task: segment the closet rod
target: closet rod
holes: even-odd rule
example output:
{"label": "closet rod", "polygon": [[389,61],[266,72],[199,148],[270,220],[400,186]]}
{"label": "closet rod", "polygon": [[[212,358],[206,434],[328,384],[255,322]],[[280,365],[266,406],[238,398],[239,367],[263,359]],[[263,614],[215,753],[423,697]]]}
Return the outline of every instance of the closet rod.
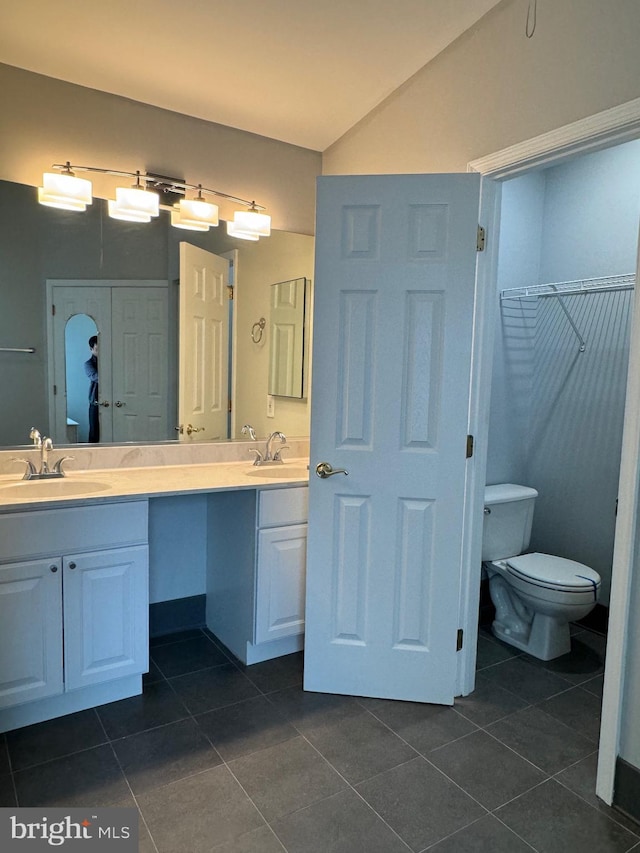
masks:
{"label": "closet rod", "polygon": [[576,295],[594,292],[604,292],[633,289],[635,284],[635,275],[631,274],[613,276],[552,283],[514,288],[502,290],[500,294],[501,301],[537,297],[555,297],[567,295]]}
{"label": "closet rod", "polygon": [[0,352],[14,352],[33,353],[37,352],[35,348],[26,348],[4,347],[0,347]]}

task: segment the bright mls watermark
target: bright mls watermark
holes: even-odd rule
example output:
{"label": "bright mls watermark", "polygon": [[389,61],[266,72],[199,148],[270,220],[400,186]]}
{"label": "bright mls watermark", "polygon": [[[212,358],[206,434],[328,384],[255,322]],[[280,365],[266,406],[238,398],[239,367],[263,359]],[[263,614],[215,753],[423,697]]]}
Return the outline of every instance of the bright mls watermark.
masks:
{"label": "bright mls watermark", "polygon": [[138,853],[138,811],[134,808],[68,808],[0,808],[0,851],[10,853],[26,853],[57,850],[105,853]]}

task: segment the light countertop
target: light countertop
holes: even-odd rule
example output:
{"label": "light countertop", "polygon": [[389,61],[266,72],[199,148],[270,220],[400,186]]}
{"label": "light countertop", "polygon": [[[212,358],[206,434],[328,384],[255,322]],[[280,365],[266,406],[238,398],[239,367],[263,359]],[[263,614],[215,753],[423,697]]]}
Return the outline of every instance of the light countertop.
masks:
{"label": "light countertop", "polygon": [[15,475],[0,475],[0,512],[74,504],[80,504],[232,490],[281,487],[308,483],[308,458],[293,458],[280,464],[255,466],[248,462],[218,462],[206,464],[166,465],[150,467],[71,471],[62,479],[24,481]]}

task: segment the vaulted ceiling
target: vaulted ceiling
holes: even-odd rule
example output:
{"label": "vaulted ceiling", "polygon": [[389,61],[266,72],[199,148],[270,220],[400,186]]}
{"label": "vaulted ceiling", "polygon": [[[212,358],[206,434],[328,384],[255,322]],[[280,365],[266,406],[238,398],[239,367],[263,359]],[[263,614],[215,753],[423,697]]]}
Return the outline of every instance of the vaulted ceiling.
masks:
{"label": "vaulted ceiling", "polygon": [[499,0],[248,0],[36,0],[3,0],[0,30],[0,62],[139,101],[320,151],[325,149],[493,7]]}

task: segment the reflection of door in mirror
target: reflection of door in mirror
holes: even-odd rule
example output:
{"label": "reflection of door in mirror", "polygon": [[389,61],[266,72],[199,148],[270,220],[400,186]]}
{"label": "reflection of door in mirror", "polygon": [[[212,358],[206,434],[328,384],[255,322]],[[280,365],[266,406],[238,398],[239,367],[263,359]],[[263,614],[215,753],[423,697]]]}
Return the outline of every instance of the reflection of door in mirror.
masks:
{"label": "reflection of door in mirror", "polygon": [[[93,357],[89,345],[91,339],[98,336],[99,330],[94,320],[86,314],[76,314],[67,321],[65,329],[65,350],[66,356],[65,375],[66,399],[66,433],[65,440],[69,443],[88,442],[92,415],[91,407],[93,403],[90,392],[91,385],[85,369],[85,362]],[[98,409],[96,405],[93,419],[98,415]]]}
{"label": "reflection of door in mirror", "polygon": [[[149,441],[166,439],[168,434],[167,374],[168,370],[168,290],[165,282],[119,281],[50,281],[48,289],[52,307],[49,340],[49,368],[54,388],[50,421],[54,426],[52,436],[56,443],[72,441],[67,430],[67,419],[82,421],[70,414],[70,396],[75,386],[74,365],[77,360],[77,346],[67,348],[67,339],[74,336],[75,323],[82,325],[81,315],[90,318],[99,331],[99,368],[100,376],[98,404],[101,442]],[[84,336],[83,344],[86,354],[80,363],[81,370],[88,356],[88,336]],[[88,392],[86,375],[83,377],[85,400]],[[80,429],[77,441],[87,441]]]}
{"label": "reflection of door in mirror", "polygon": [[226,438],[228,434],[229,402],[229,260],[182,241],[180,247],[180,275],[178,421],[179,438],[183,441],[208,441]]}
{"label": "reflection of door in mirror", "polygon": [[303,378],[305,335],[305,316],[306,278],[292,280],[278,283],[271,286],[270,310],[270,351],[268,393],[272,395],[299,398],[304,397]]}

